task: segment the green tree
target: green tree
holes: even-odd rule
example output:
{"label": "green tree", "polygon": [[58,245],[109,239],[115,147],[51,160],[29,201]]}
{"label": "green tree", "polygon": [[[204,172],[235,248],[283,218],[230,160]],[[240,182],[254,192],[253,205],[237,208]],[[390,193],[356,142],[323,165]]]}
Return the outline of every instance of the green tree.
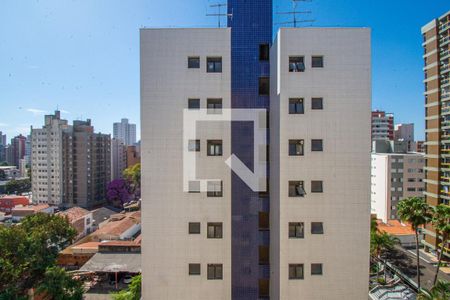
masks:
{"label": "green tree", "polygon": [[[399,243],[398,239],[387,233],[381,233],[374,230],[371,234],[371,242],[370,246],[371,250],[371,254],[376,257],[380,261],[381,261],[384,266],[384,273],[386,278],[386,261],[382,258],[383,254],[388,251],[393,249],[395,245]],[[378,267],[377,278],[379,278],[380,272]]]}
{"label": "green tree", "polygon": [[420,269],[419,246],[419,228],[423,226],[428,223],[431,219],[431,210],[430,206],[426,203],[424,199],[419,197],[412,197],[403,200],[399,202],[398,207],[398,215],[400,216],[401,220],[410,223],[412,228],[415,232],[416,248],[416,266],[418,282],[418,289],[420,290],[421,285],[420,276]]}
{"label": "green tree", "polygon": [[7,182],[5,186],[6,192],[6,193],[11,194],[19,194],[32,191],[31,190],[31,182],[29,178],[25,179],[19,180],[11,180]]}
{"label": "green tree", "polygon": [[436,230],[441,236],[441,242],[440,249],[438,253],[438,263],[434,279],[433,284],[436,284],[438,277],[439,270],[443,255],[449,240],[450,232],[450,206],[444,204],[440,204],[434,208],[431,222]]}
{"label": "green tree", "polygon": [[141,275],[138,275],[133,277],[131,282],[126,290],[123,290],[116,293],[112,293],[112,298],[115,300],[137,300],[141,299]]}
{"label": "green tree", "polygon": [[36,290],[36,294],[42,295],[44,300],[79,300],[83,299],[83,295],[84,291],[82,282],[74,279],[63,269],[59,267],[48,267],[44,275],[43,281],[41,282]]}
{"label": "green tree", "polygon": [[[0,243],[1,247],[0,256],[0,299],[18,299],[26,294],[29,289],[39,286],[43,279],[43,275],[49,267],[53,267],[56,263],[58,252],[71,243],[77,233],[75,229],[70,225],[67,219],[60,216],[40,213],[24,218],[21,224],[15,226],[5,227],[0,226]],[[16,295],[13,297],[7,297],[4,295]]]}
{"label": "green tree", "polygon": [[131,188],[131,193],[135,194],[135,196],[139,197],[140,193],[141,181],[141,165],[142,164],[138,163],[134,165],[127,168],[123,171],[123,175],[125,179],[129,182],[130,182]]}
{"label": "green tree", "polygon": [[421,289],[417,297],[417,300],[446,300],[450,299],[450,282],[443,280],[439,280],[430,290],[426,289]]}

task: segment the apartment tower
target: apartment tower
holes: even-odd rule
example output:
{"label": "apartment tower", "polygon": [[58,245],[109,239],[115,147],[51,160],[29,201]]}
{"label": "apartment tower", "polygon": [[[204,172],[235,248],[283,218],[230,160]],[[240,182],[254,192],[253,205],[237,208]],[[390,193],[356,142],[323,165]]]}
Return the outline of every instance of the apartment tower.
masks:
{"label": "apartment tower", "polygon": [[394,115],[391,113],[387,113],[383,111],[377,111],[372,111],[372,118],[371,116],[372,123],[372,127],[371,131],[372,135],[372,141],[381,140],[394,140]]}
{"label": "apartment tower", "polygon": [[63,146],[63,132],[72,129],[66,120],[61,119],[60,111],[55,111],[55,115],[46,115],[43,128],[32,128],[31,135],[32,187],[33,203],[47,203],[51,205],[60,205],[63,197],[63,166],[62,162]]}
{"label": "apartment tower", "polygon": [[[450,11],[440,17],[430,22],[422,28],[424,53],[425,88],[426,126],[426,140],[425,144],[426,150],[426,197],[427,203],[433,206],[443,203],[449,205],[450,199],[450,85]],[[431,225],[427,225],[425,229],[425,238],[422,242],[427,249],[435,250],[439,243],[439,239]]]}
{"label": "apartment tower", "polygon": [[126,145],[134,145],[136,142],[136,124],[129,123],[129,119],[124,118],[120,120],[122,121],[121,122],[117,122],[113,124],[113,138],[116,139],[121,139],[125,144]]}
{"label": "apartment tower", "polygon": [[111,141],[111,180],[113,180],[123,178],[122,174],[125,168],[127,168],[127,154],[128,154],[127,150],[129,146],[127,147],[121,139],[114,139],[114,137]]}
{"label": "apartment tower", "polygon": [[[362,299],[367,297],[369,260],[370,180],[370,97],[371,93],[370,30],[362,28],[289,28],[280,29],[274,42],[272,38],[272,0],[229,0],[228,5],[229,18],[227,28],[141,29],[142,206],[143,242],[142,249],[143,299],[162,299]],[[185,111],[209,115],[226,114],[228,109],[266,110],[269,122],[263,122],[270,145],[254,145],[255,123],[247,121],[197,122],[196,136],[186,141],[184,137],[183,115]],[[268,189],[255,191],[225,163],[233,153],[253,172],[258,162],[268,163]],[[185,150],[195,154],[196,180],[190,180],[186,191],[183,176]],[[267,155],[254,156],[254,147]],[[200,183],[201,178],[207,181],[204,190]]]}

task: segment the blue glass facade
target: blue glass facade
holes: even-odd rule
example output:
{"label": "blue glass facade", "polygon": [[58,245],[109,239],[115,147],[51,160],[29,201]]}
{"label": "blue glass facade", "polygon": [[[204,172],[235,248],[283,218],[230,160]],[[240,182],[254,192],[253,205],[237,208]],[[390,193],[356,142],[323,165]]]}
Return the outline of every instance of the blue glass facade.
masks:
{"label": "blue glass facade", "polygon": [[[261,96],[259,92],[259,77],[270,77],[269,61],[260,61],[260,45],[272,43],[272,0],[228,0],[228,13],[232,13],[233,17],[228,19],[228,27],[232,27],[231,36],[231,108],[262,108],[269,109],[269,95]],[[232,185],[231,189],[232,197],[232,299],[239,300],[259,299],[259,284],[261,279],[268,280],[270,276],[270,267],[264,262],[260,263],[260,246],[269,246],[269,233],[259,229],[259,212],[269,212],[269,199],[267,193],[261,193],[253,192],[236,174],[232,173]],[[231,150],[253,171],[253,124],[249,122],[232,122]]]}

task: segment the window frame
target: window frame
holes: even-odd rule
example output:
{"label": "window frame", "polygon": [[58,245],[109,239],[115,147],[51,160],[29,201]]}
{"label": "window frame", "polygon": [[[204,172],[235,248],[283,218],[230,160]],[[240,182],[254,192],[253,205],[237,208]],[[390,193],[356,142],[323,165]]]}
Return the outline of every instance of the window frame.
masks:
{"label": "window frame", "polygon": [[[208,222],[207,225],[207,238],[210,239],[222,239],[223,237],[223,223],[221,222]],[[212,228],[212,234],[210,234],[210,228]]]}
{"label": "window frame", "polygon": [[[323,222],[311,222],[311,234],[315,234],[322,235],[324,234],[324,229]],[[315,229],[320,229],[320,230],[315,232],[314,228]],[[314,226],[316,226],[319,225],[321,226],[318,228]]]}
{"label": "window frame", "polygon": [[[312,55],[311,58],[311,68],[324,68],[324,56],[322,55]],[[320,59],[320,64],[317,65],[317,64],[315,66],[314,61],[316,59]],[[317,61],[315,62],[317,63]]]}
{"label": "window frame", "polygon": [[[323,193],[323,181],[321,180],[312,180],[311,183],[311,193]],[[316,184],[320,184],[320,189],[315,189],[314,186]]]}
{"label": "window frame", "polygon": [[[223,140],[207,140],[207,156],[223,156]],[[215,151],[210,151],[213,149]]]}
{"label": "window frame", "polygon": [[[198,98],[189,98],[188,101],[188,109],[191,110],[199,110],[201,107],[201,100]],[[198,107],[191,107],[191,103],[195,102],[193,103],[198,102]]]}
{"label": "window frame", "polygon": [[[311,139],[311,151],[314,152],[322,152],[325,150],[323,150],[324,148],[323,143],[323,139]],[[316,142],[320,142],[320,148],[314,148],[314,143],[318,143]]]}
{"label": "window frame", "polygon": [[[288,225],[288,235],[289,239],[304,239],[305,233],[305,227],[304,222],[289,222]],[[301,230],[298,229],[300,228]]]}
{"label": "window frame", "polygon": [[[201,143],[200,139],[191,139],[189,140],[188,141],[188,152],[200,152],[201,150]],[[195,141],[194,147],[195,146],[193,149],[192,145]]]}
{"label": "window frame", "polygon": [[[291,139],[287,142],[289,143],[288,149],[289,147],[288,152],[289,156],[304,156],[305,149],[304,140],[302,139]],[[294,152],[291,152],[291,146],[296,148]],[[299,151],[297,151],[299,146],[301,146],[301,150],[299,155]]]}
{"label": "window frame", "polygon": [[206,105],[207,110],[207,114],[222,114],[223,102],[222,98],[207,98],[207,107]]}
{"label": "window frame", "polygon": [[[222,69],[223,65],[222,56],[208,56],[206,59],[206,72],[209,73],[222,73]],[[210,66],[212,65],[212,67],[210,70]]]}
{"label": "window frame", "polygon": [[[188,56],[188,69],[200,69],[201,65],[201,61],[200,56]],[[191,64],[191,60],[194,60],[192,59],[196,59],[198,60],[198,64],[193,65]]]}
{"label": "window frame", "polygon": [[223,264],[207,264],[207,280],[223,280]]}
{"label": "window frame", "polygon": [[[295,115],[300,114],[304,114],[305,112],[305,104],[304,98],[298,97],[300,98],[289,98],[289,102],[288,106],[289,114],[293,114]],[[299,107],[301,107],[302,108],[298,110]]]}
{"label": "window frame", "polygon": [[[323,274],[323,264],[321,263],[311,263],[311,276],[322,276]],[[317,267],[318,266],[320,267],[320,271],[318,273],[318,270],[314,270],[314,267]]]}
{"label": "window frame", "polygon": [[[200,276],[201,274],[201,264],[199,263],[189,263],[188,268],[188,272],[189,276]],[[198,267],[198,272],[193,272],[195,271],[197,270],[191,269],[191,267],[195,267],[193,266]]]}
{"label": "window frame", "polygon": [[269,43],[259,44],[259,61],[269,61],[270,59],[270,45]]}
{"label": "window frame", "polygon": [[[323,110],[324,108],[323,101],[323,97],[312,97],[311,100],[311,109],[314,110]],[[320,106],[316,106],[316,108],[314,105],[315,101],[313,100],[320,100]]]}
{"label": "window frame", "polygon": [[[289,280],[303,280],[304,278],[304,264],[289,264],[289,269],[288,267],[289,275]],[[300,267],[301,272],[298,272],[299,270]]]}
{"label": "window frame", "polygon": [[[208,181],[207,184],[207,197],[223,197],[223,181]],[[210,191],[209,188],[210,184],[217,183],[215,182],[220,182],[220,191]]]}
{"label": "window frame", "polygon": [[[306,196],[306,192],[305,188],[304,181],[296,180],[291,180],[287,183],[289,183],[288,194],[289,197],[304,197]],[[303,191],[303,195],[302,196],[300,192],[299,194],[297,189],[299,188],[297,186],[298,184]],[[291,193],[291,185],[295,185],[294,186],[295,195]]]}
{"label": "window frame", "polygon": [[[199,222],[188,222],[188,232],[190,235],[195,234],[201,234],[201,223]],[[198,226],[198,228],[196,227],[192,227],[194,226]],[[199,230],[196,230],[197,229]]]}
{"label": "window frame", "polygon": [[305,56],[297,55],[290,55],[288,59],[289,59],[288,67],[289,73],[298,73],[305,72],[306,68],[305,63]]}
{"label": "window frame", "polygon": [[261,96],[270,96],[270,77],[266,76],[261,76],[263,77],[259,77],[258,84],[258,95]]}

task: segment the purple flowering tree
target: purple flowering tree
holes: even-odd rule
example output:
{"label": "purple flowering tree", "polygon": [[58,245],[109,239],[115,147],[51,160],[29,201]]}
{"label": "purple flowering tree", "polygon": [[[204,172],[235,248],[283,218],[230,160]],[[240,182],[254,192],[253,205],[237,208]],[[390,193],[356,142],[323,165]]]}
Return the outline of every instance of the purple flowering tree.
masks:
{"label": "purple flowering tree", "polygon": [[107,197],[109,201],[113,206],[118,207],[123,207],[123,205],[131,200],[131,195],[129,191],[129,187],[127,181],[123,179],[117,179],[112,181],[108,184],[107,191]]}

